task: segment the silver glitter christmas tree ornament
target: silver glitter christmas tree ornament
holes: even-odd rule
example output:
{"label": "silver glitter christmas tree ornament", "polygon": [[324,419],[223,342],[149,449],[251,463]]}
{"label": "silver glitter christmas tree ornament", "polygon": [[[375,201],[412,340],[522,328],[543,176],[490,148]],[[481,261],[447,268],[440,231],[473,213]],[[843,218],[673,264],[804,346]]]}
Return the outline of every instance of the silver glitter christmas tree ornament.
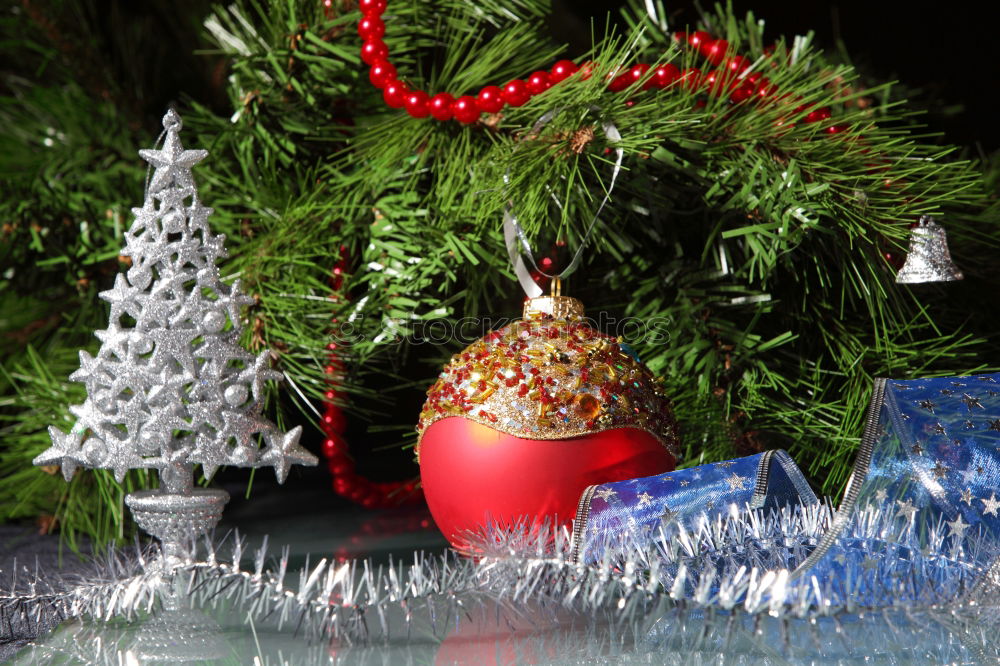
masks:
{"label": "silver glitter christmas tree ornament", "polygon": [[136,220],[125,236],[123,254],[132,260],[127,274],[118,274],[113,288],[98,295],[112,306],[108,328],[94,333],[103,342],[96,356],[80,351],[80,368],[69,379],[87,384],[86,402],[69,408],[77,420],[69,434],[50,426],[52,446],[34,460],[34,465],[59,465],[68,482],[78,467],[110,469],[120,483],[129,469],[150,468],[158,470],[160,489],[129,494],[125,499],[140,527],[161,539],[167,563],[188,558],[187,544],[216,525],[229,495],[222,490],[194,489],[194,466],[199,463],[209,479],[219,466],[274,467],[279,483],[284,481],[292,464],[315,465],[318,459],[298,445],[301,426],[284,433],[262,415],[262,394],[265,382],[283,377],[272,369],[269,350],[254,356],[240,345],[241,309],[254,301],[242,292],[239,279],[228,285],[221,281],[216,262],[227,255],[224,235],[213,235],[206,220],[213,211],[200,203],[190,168],[208,155],[206,150],[184,150],[179,137],[182,121],[172,109],[163,118],[165,138],[162,148],[138,152],[154,169],[142,208],[132,209]]}
{"label": "silver glitter christmas tree ornament", "polygon": [[911,231],[910,245],[905,262],[897,275],[896,282],[909,284],[963,280],[963,274],[955,265],[951,258],[945,230],[930,216],[925,215],[920,218],[919,222]]}

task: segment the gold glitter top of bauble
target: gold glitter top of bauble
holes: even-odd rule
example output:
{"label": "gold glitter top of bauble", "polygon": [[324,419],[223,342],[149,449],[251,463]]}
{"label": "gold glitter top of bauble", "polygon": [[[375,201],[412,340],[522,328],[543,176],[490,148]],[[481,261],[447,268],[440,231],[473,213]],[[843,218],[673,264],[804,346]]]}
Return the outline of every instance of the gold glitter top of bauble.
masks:
{"label": "gold glitter top of bauble", "polygon": [[628,347],[615,338],[596,331],[585,322],[582,302],[570,297],[551,295],[525,301],[523,318],[488,334],[452,357],[430,389],[418,423],[417,458],[422,437],[432,423],[448,417],[461,417],[513,436],[541,440],[564,439],[612,429],[635,428],[651,433],[677,458],[676,422],[659,382]]}

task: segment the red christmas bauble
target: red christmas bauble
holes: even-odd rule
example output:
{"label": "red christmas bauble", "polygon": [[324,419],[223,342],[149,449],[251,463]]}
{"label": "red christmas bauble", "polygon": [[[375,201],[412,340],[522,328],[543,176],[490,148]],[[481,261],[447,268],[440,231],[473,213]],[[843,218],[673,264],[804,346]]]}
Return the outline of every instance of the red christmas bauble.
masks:
{"label": "red christmas bauble", "polygon": [[524,520],[531,524],[549,520],[566,525],[574,518],[580,495],[586,486],[671,471],[675,465],[676,425],[668,402],[655,378],[628,347],[615,338],[596,331],[584,321],[582,305],[574,299],[556,296],[528,300],[523,318],[485,336],[452,358],[428,393],[418,426],[419,438],[417,451],[425,496],[435,522],[454,546],[463,547],[467,532],[475,532],[491,520],[507,526]]}
{"label": "red christmas bauble", "polygon": [[674,469],[674,458],[656,437],[647,432],[631,428],[613,429],[565,439],[539,440],[516,437],[460,417],[451,417],[433,423],[422,436],[420,470],[425,497],[436,525],[454,546],[462,547],[464,534],[490,522],[509,526],[527,517],[529,523],[547,520],[568,525],[574,517],[581,494],[587,486],[666,472]]}

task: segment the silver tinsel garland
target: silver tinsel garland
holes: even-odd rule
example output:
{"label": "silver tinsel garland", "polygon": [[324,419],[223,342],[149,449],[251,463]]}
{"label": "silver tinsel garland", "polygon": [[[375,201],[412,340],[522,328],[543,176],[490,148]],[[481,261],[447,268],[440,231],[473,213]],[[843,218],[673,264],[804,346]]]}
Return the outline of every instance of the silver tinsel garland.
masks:
{"label": "silver tinsel garland", "polygon": [[[834,513],[827,504],[770,511],[747,511],[705,520],[694,532],[668,526],[640,547],[617,550],[595,566],[570,562],[566,530],[489,527],[472,542],[475,556],[414,554],[414,560],[378,566],[368,561],[322,562],[289,575],[285,555],[274,569],[267,569],[265,548],[254,553],[251,567],[243,566],[243,542],[235,537],[226,545],[204,544],[206,556],[167,572],[153,565],[155,550],[107,561],[100,575],[85,583],[0,598],[0,623],[41,621],[45,615],[60,618],[134,619],[157,613],[164,599],[183,599],[188,608],[235,607],[251,621],[298,632],[317,645],[332,640],[343,646],[390,644],[418,631],[440,638],[471,617],[492,618],[494,628],[523,626],[550,627],[531,640],[557,640],[567,632],[627,643],[630,651],[660,650],[683,641],[685,650],[705,649],[708,644],[769,631],[776,654],[806,650],[831,641],[845,622],[907,633],[915,626],[950,636],[961,635],[962,650],[999,657],[1000,600],[993,589],[971,585],[984,574],[970,565],[979,550],[997,545],[980,534],[967,534],[960,545],[953,544],[940,524],[919,539],[888,510],[865,508],[841,538],[865,557],[846,561],[840,586],[814,580],[793,581],[789,574],[829,528]],[[949,638],[941,649],[958,650]]]}

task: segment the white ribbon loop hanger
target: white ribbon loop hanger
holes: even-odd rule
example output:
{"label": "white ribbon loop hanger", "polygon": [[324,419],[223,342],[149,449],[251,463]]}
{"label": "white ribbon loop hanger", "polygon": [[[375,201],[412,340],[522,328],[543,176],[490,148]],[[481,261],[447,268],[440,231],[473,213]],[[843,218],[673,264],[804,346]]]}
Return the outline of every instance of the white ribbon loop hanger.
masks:
{"label": "white ribbon loop hanger", "polygon": [[[610,181],[603,197],[585,231],[580,244],[566,268],[556,274],[550,274],[540,269],[535,259],[530,243],[513,210],[514,203],[510,199],[505,207],[503,223],[505,243],[514,272],[521,286],[529,298],[535,298],[543,295],[543,290],[532,277],[532,271],[553,280],[560,280],[571,274],[581,262],[583,251],[587,245],[601,213],[609,201],[622,165],[624,153],[620,145],[613,148],[616,157]],[[602,132],[610,143],[617,144],[622,138],[616,126],[611,121],[601,121]],[[531,135],[535,136],[563,109],[555,109],[544,114],[532,127]],[[504,184],[510,186],[510,170],[504,174]],[[591,107],[591,111],[598,112],[599,108]]]}

